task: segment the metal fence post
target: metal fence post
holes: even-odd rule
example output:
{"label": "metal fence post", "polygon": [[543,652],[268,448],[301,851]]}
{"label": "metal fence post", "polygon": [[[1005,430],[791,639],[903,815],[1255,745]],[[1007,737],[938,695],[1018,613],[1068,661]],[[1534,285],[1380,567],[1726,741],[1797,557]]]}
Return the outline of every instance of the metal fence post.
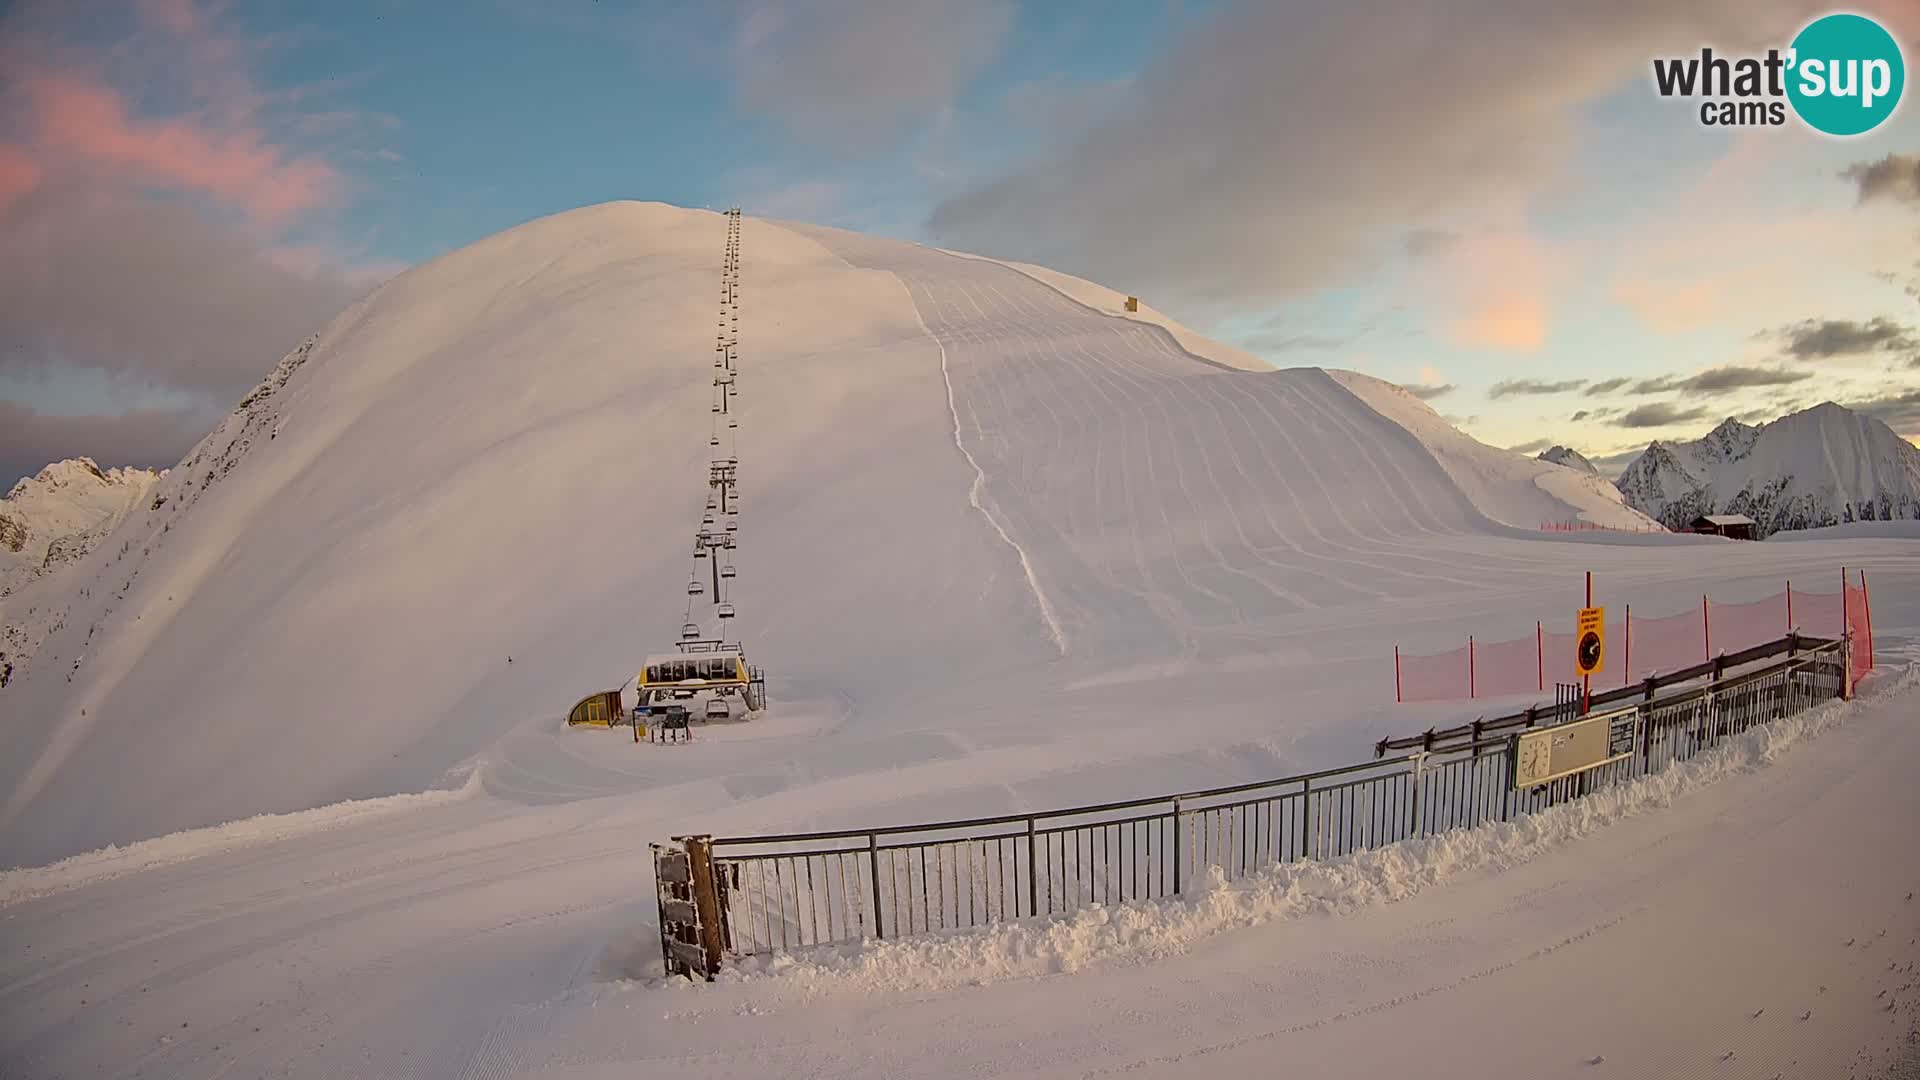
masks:
{"label": "metal fence post", "polygon": [[1303,829],[1304,833],[1301,843],[1302,858],[1306,860],[1314,860],[1317,847],[1313,825],[1313,810],[1311,781],[1303,778],[1302,783]]}
{"label": "metal fence post", "polygon": [[1029,916],[1038,915],[1037,898],[1037,860],[1036,849],[1037,837],[1035,820],[1030,816],[1027,820],[1027,852],[1029,895]]}
{"label": "metal fence post", "polygon": [[877,939],[884,940],[884,925],[882,920],[877,838],[877,834],[868,833],[868,849],[870,865],[870,880],[873,910],[873,922]]}
{"label": "metal fence post", "polygon": [[1183,847],[1181,841],[1181,799],[1177,796],[1172,798],[1173,850],[1174,875],[1173,894],[1181,893],[1183,881]]}
{"label": "metal fence post", "polygon": [[1410,820],[1409,837],[1417,837],[1420,833],[1420,793],[1422,773],[1426,751],[1416,751],[1413,757],[1412,780],[1412,795],[1410,801]]}

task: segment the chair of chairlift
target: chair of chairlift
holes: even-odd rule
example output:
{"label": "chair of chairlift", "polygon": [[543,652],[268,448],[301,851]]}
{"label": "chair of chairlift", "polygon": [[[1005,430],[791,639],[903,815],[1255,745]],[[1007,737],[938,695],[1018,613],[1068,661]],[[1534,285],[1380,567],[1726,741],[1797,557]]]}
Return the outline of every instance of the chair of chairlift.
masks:
{"label": "chair of chairlift", "polygon": [[716,604],[715,616],[721,619],[729,619],[735,616],[734,606],[729,603]]}
{"label": "chair of chairlift", "polygon": [[681,629],[681,639],[690,641],[699,639],[700,635],[700,630],[697,624],[689,623],[684,623]]}
{"label": "chair of chairlift", "polygon": [[710,437],[710,447],[716,447],[720,445],[720,441],[717,436]]}
{"label": "chair of chairlift", "polygon": [[730,515],[729,519],[724,526],[725,530],[730,533],[737,532],[738,528],[737,516]]}
{"label": "chair of chairlift", "polygon": [[696,596],[704,593],[704,585],[698,578],[690,580],[687,593],[691,596]]}
{"label": "chair of chairlift", "polygon": [[720,575],[723,579],[730,579],[736,577],[736,569],[731,563],[721,566]]}

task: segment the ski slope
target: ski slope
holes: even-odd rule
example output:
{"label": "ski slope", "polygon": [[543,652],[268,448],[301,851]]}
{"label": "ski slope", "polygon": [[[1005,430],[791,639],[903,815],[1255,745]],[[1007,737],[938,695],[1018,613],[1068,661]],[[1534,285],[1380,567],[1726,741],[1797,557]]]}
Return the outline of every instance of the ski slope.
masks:
{"label": "ski slope", "polygon": [[[705,730],[691,748],[635,747],[623,732],[565,731],[558,718],[580,694],[619,685],[678,633],[692,526],[704,501],[714,302],[725,226],[719,214],[619,202],[531,222],[402,275],[336,319],[155,488],[164,505],[136,513],[73,571],[86,584],[22,682],[0,693],[0,867],[0,910],[20,942],[0,976],[0,1058],[71,1076],[219,1072],[624,1075],[647,1066],[952,1075],[964,1065],[937,1013],[1005,1027],[1000,1069],[1072,1068],[1097,1045],[1166,1073],[1193,1066],[1114,1025],[1171,1004],[1152,984],[1192,986],[1208,958],[1249,945],[1234,985],[1254,1000],[1319,930],[1313,919],[1257,933],[1230,919],[1165,951],[1166,970],[1089,968],[980,970],[1033,1015],[1023,1028],[989,991],[865,988],[805,974],[717,989],[671,990],[622,983],[659,971],[644,841],[694,830],[734,833],[995,813],[1248,780],[1358,759],[1378,737],[1471,718],[1454,708],[1393,705],[1392,646],[1423,652],[1572,616],[1588,569],[1602,601],[1664,615],[1705,586],[1726,602],[1819,585],[1843,565],[1870,573],[1883,662],[1920,658],[1920,557],[1904,534],[1730,544],[1665,536],[1549,537],[1514,526],[1622,510],[1601,491],[1539,484],[1546,466],[1448,434],[1362,376],[1221,362],[1190,332],[1111,314],[1099,294],[1026,268],[833,230],[747,219],[741,249],[739,636],[770,678],[766,721]],[[1491,954],[1538,973],[1532,954],[1580,927],[1544,908],[1510,940],[1439,941],[1401,960],[1431,901],[1469,921],[1475,904],[1436,879],[1433,895],[1347,920],[1271,1003],[1274,1030],[1323,1031],[1335,1016],[1393,1016],[1413,971],[1525,1000],[1529,982],[1471,977]],[[1701,852],[1725,834],[1679,811],[1633,818],[1640,837],[1591,857],[1631,861],[1639,849]],[[1551,845],[1520,874],[1472,878],[1511,909],[1576,873]],[[1842,755],[1796,782],[1857,778],[1842,815],[1896,796],[1879,772]],[[1267,1022],[1180,1009],[1193,1052]],[[1074,1033],[1047,1062],[1013,1056],[1041,1023]],[[1856,718],[1877,732],[1914,708],[1906,685]],[[1634,868],[1622,911],[1675,898]],[[1699,798],[1768,798],[1766,768]],[[1692,901],[1704,904],[1740,879],[1705,874]],[[790,1013],[748,1040],[758,1010]],[[1660,848],[1670,829],[1700,842]]]}

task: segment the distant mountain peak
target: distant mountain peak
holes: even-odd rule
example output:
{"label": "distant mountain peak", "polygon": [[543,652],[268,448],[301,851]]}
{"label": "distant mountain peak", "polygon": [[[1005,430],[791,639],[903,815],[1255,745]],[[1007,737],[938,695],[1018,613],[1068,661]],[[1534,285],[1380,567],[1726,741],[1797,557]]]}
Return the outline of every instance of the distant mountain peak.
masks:
{"label": "distant mountain peak", "polygon": [[1654,442],[1624,470],[1617,484],[1629,504],[1672,528],[1682,528],[1700,514],[1743,513],[1755,519],[1762,534],[1862,520],[1920,517],[1920,452],[1881,421],[1828,401],[1756,427],[1728,417],[1697,441]]}
{"label": "distant mountain peak", "polygon": [[1569,467],[1587,473],[1598,475],[1598,469],[1584,455],[1570,448],[1557,444],[1537,455],[1538,460]]}

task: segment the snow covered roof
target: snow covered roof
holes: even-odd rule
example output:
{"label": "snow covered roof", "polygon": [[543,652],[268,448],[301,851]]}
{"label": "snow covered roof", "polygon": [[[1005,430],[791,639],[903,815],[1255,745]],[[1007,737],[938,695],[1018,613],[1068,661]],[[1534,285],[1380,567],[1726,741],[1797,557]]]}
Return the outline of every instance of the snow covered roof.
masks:
{"label": "snow covered roof", "polygon": [[1743,514],[1716,514],[1712,515],[1703,515],[1695,521],[1704,521],[1717,526],[1746,525],[1750,526],[1756,524],[1755,520]]}

